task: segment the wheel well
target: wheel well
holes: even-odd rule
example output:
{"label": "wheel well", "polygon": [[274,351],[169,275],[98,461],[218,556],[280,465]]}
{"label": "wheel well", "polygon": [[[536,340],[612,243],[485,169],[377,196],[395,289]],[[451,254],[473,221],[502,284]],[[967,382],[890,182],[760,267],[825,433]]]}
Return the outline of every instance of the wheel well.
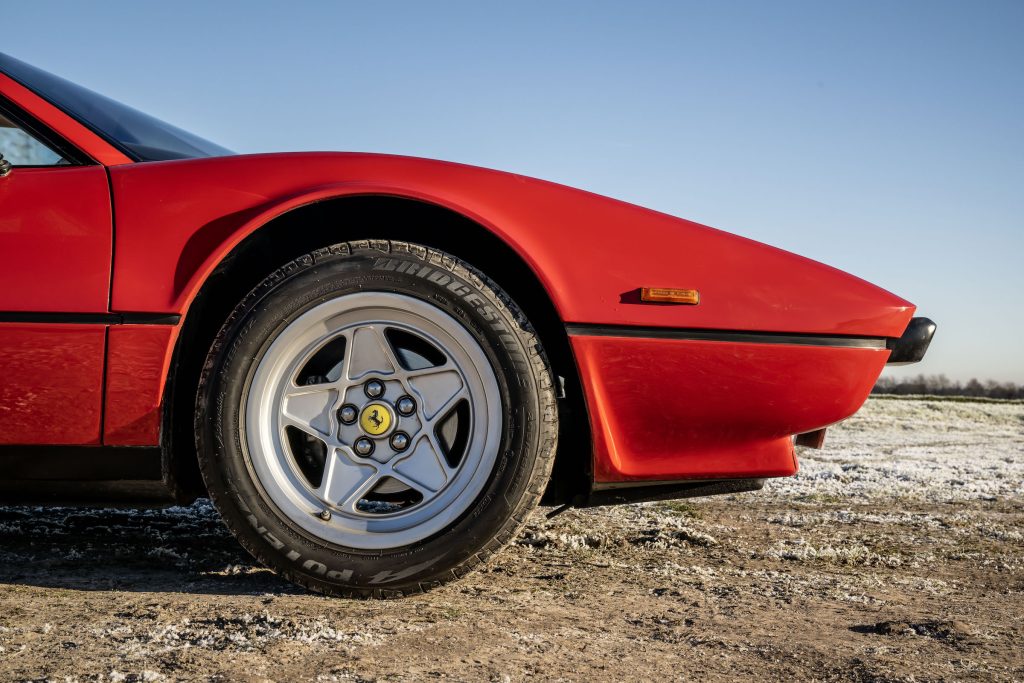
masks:
{"label": "wheel well", "polygon": [[564,326],[542,284],[516,252],[485,227],[450,209],[415,200],[388,196],[358,196],[327,200],[300,207],[268,222],[234,248],[203,285],[185,317],[175,353],[166,402],[164,440],[167,474],[181,501],[207,495],[198,470],[194,433],[194,402],[203,361],[220,326],[240,300],[268,274],[294,258],[330,244],[361,239],[394,239],[422,244],[451,253],[486,273],[518,303],[534,326],[550,360],[559,388],[559,444],[552,476],[542,503],[561,504],[589,491],[591,476],[591,439],[585,403],[576,365]]}

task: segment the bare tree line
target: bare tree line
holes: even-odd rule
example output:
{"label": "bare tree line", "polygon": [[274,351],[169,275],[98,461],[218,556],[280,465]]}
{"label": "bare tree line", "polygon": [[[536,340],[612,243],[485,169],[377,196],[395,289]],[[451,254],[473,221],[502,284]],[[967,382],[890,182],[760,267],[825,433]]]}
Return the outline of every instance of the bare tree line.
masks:
{"label": "bare tree line", "polygon": [[1002,399],[1024,399],[1024,385],[1018,385],[1012,382],[997,382],[993,380],[981,381],[973,378],[965,383],[951,380],[944,375],[918,375],[914,377],[895,378],[891,377],[881,377],[872,390],[873,394],[907,395],[920,394],[943,396],[963,396]]}

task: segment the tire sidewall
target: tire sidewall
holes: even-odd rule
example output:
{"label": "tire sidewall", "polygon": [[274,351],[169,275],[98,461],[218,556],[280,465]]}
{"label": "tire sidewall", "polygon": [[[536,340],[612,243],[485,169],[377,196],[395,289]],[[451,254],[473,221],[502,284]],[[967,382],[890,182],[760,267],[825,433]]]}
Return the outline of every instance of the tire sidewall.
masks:
{"label": "tire sidewall", "polygon": [[[342,245],[312,253],[274,274],[240,304],[219,334],[208,359],[209,381],[204,383],[197,412],[202,470],[211,494],[228,524],[252,554],[302,584],[330,592],[346,586],[394,591],[413,585],[422,588],[447,577],[506,530],[528,493],[541,442],[541,378],[537,376],[522,335],[525,319],[505,302],[500,290],[486,284],[483,277],[452,257],[431,250],[396,244],[386,252],[367,246]],[[492,471],[481,493],[456,521],[431,537],[399,548],[373,551],[341,547],[314,537],[283,516],[263,490],[251,466],[241,417],[249,382],[266,348],[289,323],[316,305],[345,294],[366,291],[400,293],[429,302],[453,317],[471,333],[486,353],[499,385],[502,408],[502,436]]]}

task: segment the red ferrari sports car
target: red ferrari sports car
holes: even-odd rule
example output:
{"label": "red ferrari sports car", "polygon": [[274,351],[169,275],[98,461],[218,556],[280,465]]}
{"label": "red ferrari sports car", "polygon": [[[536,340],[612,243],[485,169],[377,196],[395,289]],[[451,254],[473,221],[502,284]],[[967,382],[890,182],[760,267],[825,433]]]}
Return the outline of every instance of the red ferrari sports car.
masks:
{"label": "red ferrari sports car", "polygon": [[745,491],[798,471],[794,445],[821,446],[825,428],[857,411],[886,363],[919,361],[935,330],[907,301],[843,272],[763,244],[629,204],[527,177],[451,163],[374,154],[314,153],[240,155],[10,57],[0,54],[0,495],[4,501],[183,503],[208,495],[245,549],[284,576],[311,589],[342,595],[391,595],[423,590],[469,572],[507,543],[537,504],[579,507]]}

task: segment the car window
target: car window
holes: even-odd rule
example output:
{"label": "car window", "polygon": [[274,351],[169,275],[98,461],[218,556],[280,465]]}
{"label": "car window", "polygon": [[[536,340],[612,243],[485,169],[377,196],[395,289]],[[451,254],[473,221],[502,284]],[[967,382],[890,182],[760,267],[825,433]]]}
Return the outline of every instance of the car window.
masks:
{"label": "car window", "polygon": [[68,163],[62,156],[15,124],[0,113],[0,152],[6,161],[15,166],[47,166],[62,165]]}

